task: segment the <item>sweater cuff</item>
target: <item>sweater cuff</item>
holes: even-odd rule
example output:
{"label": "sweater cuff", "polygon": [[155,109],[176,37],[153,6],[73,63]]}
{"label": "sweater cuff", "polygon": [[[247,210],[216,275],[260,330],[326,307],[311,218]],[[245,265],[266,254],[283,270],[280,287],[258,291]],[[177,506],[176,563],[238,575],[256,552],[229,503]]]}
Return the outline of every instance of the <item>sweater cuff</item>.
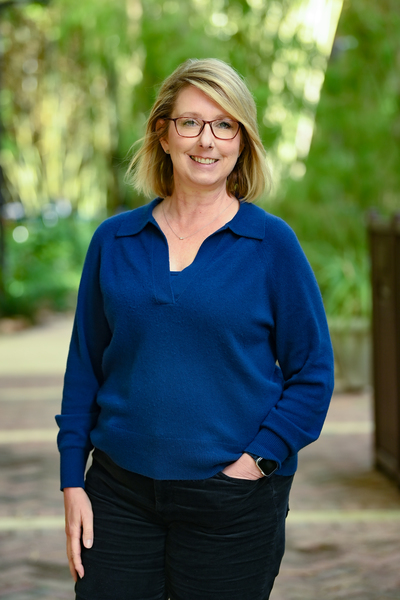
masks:
{"label": "sweater cuff", "polygon": [[244,451],[249,454],[253,454],[268,459],[276,461],[280,467],[289,455],[289,451],[288,447],[284,441],[270,430],[263,427],[254,439]]}
{"label": "sweater cuff", "polygon": [[85,488],[85,478],[84,478],[88,454],[86,450],[79,448],[67,448],[62,451],[60,455],[60,472],[61,484],[60,489],[62,490],[67,487],[80,487]]}

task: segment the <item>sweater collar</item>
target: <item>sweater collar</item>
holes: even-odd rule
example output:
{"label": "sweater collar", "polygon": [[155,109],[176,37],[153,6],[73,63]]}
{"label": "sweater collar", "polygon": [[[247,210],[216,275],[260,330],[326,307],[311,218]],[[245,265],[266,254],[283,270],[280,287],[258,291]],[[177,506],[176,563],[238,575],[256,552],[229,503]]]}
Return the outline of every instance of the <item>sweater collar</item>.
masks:
{"label": "sweater collar", "polygon": [[[234,233],[240,236],[262,240],[265,236],[266,214],[264,210],[253,204],[241,201],[239,210],[231,221],[223,227],[231,230]],[[116,237],[122,237],[139,234],[145,228],[148,223],[152,223],[157,226],[152,214],[153,209],[162,199],[158,197],[148,204],[126,213],[124,220],[116,233]]]}

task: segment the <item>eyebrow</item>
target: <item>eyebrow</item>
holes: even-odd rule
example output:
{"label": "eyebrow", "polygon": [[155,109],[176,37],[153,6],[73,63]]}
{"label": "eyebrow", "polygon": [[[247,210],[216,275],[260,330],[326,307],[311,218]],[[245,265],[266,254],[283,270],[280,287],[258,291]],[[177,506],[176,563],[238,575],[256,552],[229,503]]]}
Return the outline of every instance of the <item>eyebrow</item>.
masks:
{"label": "eyebrow", "polygon": [[[201,115],[200,113],[195,112],[191,111],[187,111],[187,112],[182,114],[177,118],[184,117],[190,117],[190,116],[198,118],[204,120]],[[234,120],[225,113],[222,113],[218,115],[213,120],[225,119]]]}

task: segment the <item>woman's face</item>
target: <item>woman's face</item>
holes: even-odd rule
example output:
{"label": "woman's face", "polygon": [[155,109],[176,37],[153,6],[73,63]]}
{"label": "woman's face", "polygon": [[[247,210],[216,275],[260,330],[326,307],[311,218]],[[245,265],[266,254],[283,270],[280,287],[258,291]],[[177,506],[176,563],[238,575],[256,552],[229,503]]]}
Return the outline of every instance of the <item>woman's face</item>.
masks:
{"label": "woman's face", "polygon": [[[232,140],[221,140],[214,137],[210,125],[206,124],[201,134],[196,138],[187,138],[179,136],[173,122],[170,122],[167,136],[160,141],[164,150],[170,154],[173,165],[175,191],[189,189],[216,191],[220,189],[226,189],[226,179],[233,170],[241,150],[241,132]],[[193,86],[188,86],[181,91],[177,98],[173,112],[172,117],[194,117],[209,121],[224,118],[232,118],[226,111],[200,90]]]}

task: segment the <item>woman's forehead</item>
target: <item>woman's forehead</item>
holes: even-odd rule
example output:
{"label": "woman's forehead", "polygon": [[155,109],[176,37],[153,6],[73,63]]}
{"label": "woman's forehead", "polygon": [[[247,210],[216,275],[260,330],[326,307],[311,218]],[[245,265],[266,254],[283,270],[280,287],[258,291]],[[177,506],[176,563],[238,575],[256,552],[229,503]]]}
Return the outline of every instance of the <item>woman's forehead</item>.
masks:
{"label": "woman's forehead", "polygon": [[218,118],[224,116],[228,116],[229,114],[225,109],[201,90],[192,85],[190,85],[180,91],[176,99],[174,109],[180,113],[178,114],[188,113],[193,116],[202,117],[206,111],[208,115],[213,114],[213,118]]}

